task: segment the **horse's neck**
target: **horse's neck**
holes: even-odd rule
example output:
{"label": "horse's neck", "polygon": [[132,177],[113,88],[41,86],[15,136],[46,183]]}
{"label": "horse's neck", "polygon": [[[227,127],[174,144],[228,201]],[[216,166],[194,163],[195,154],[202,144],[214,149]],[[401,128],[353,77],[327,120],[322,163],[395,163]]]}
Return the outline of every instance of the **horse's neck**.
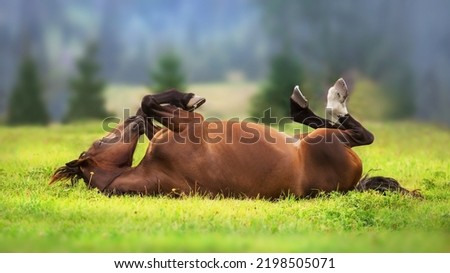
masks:
{"label": "horse's neck", "polygon": [[149,193],[154,191],[155,185],[155,178],[159,174],[155,173],[149,173],[143,165],[139,165],[135,167],[131,167],[127,169],[119,176],[107,187],[106,192],[111,192],[116,194],[135,193]]}

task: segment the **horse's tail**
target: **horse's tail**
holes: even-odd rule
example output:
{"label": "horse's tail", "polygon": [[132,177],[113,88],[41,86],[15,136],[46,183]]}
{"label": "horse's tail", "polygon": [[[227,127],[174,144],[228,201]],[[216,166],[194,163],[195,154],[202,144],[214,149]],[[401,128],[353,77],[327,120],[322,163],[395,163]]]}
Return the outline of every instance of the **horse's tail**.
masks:
{"label": "horse's tail", "polygon": [[411,191],[406,189],[402,187],[398,181],[393,178],[380,176],[376,176],[370,177],[366,174],[358,183],[355,187],[355,191],[365,191],[372,190],[377,191],[383,194],[389,191],[394,192],[398,192],[401,194],[409,195],[413,197],[419,198],[423,198],[423,196],[418,189],[413,190]]}

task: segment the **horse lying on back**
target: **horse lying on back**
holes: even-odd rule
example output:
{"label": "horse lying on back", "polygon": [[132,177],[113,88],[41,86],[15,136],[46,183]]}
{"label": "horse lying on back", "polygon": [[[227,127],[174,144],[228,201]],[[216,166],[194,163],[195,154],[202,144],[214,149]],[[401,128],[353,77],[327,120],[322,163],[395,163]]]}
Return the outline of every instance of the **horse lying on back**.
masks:
{"label": "horse lying on back", "polygon": [[[208,122],[199,114],[193,111],[206,101],[202,97],[171,90],[161,94],[145,96],[136,116],[128,118],[110,133],[101,139],[94,142],[90,148],[76,159],[57,169],[49,183],[70,178],[74,183],[82,178],[89,187],[94,187],[107,194],[169,195],[174,196],[197,194],[212,196],[240,197],[275,199],[288,194],[298,197],[313,196],[318,193],[335,191],[346,192],[356,188],[360,190],[375,189],[408,191],[400,186],[396,181],[389,178],[366,179],[360,183],[362,172],[362,161],[351,147],[372,144],[374,136],[349,114],[346,107],[348,89],[343,79],[339,79],[329,90],[327,106],[332,121],[318,117],[309,109],[307,100],[296,86],[290,99],[291,115],[294,121],[307,125],[315,129],[307,134],[291,137],[272,128],[254,123],[230,121],[220,121]],[[143,133],[151,140],[146,154],[136,167],[132,167],[132,158],[139,138]],[[161,128],[153,124],[154,119],[166,127]]]}

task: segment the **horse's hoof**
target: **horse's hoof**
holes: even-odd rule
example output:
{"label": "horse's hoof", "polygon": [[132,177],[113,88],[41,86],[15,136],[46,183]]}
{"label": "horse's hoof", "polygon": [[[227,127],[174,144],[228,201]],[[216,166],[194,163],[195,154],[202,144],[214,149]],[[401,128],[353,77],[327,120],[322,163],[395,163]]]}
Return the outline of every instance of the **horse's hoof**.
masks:
{"label": "horse's hoof", "polygon": [[329,89],[327,97],[327,106],[326,106],[328,118],[334,122],[338,121],[339,116],[344,116],[349,113],[346,106],[346,102],[348,97],[348,89],[346,84],[344,80],[341,78],[336,81],[334,85]]}
{"label": "horse's hoof", "polygon": [[291,96],[291,99],[295,102],[301,107],[303,108],[307,108],[309,105],[308,101],[304,95],[302,94],[298,85],[297,84],[294,88],[293,92]]}
{"label": "horse's hoof", "polygon": [[349,93],[347,85],[343,78],[339,78],[335,83],[334,86],[336,93],[337,97],[338,95],[338,100],[342,103],[343,103],[347,100],[348,94]]}
{"label": "horse's hoof", "polygon": [[206,102],[206,99],[202,97],[195,95],[189,100],[189,101],[186,106],[186,110],[188,111],[192,111],[196,109],[202,105]]}

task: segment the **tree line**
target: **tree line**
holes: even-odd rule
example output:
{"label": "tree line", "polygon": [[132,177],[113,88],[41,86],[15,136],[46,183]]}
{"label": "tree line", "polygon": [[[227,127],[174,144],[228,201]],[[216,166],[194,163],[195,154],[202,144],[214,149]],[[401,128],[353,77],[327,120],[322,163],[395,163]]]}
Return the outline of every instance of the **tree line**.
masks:
{"label": "tree line", "polygon": [[[148,63],[158,58],[159,50],[170,44],[179,52],[190,69],[179,78],[194,81],[221,81],[229,71],[240,71],[251,81],[266,80],[253,101],[252,117],[271,105],[273,112],[286,113],[286,101],[290,94],[294,79],[310,99],[312,105],[321,100],[326,87],[339,77],[350,78],[357,73],[357,88],[370,87],[374,94],[362,90],[368,102],[380,98],[392,105],[385,111],[378,106],[371,110],[380,112],[387,118],[417,118],[450,124],[449,99],[450,44],[449,17],[445,12],[450,6],[449,1],[441,0],[429,1],[411,0],[391,1],[387,0],[373,1],[344,0],[340,1],[314,0],[288,0],[278,1],[266,0],[226,1],[220,7],[212,2],[192,4],[179,1],[175,4],[170,1],[100,1],[61,3],[55,0],[48,0],[39,3],[21,0],[5,2],[3,15],[7,18],[0,31],[2,38],[0,45],[0,97],[11,97],[10,101],[26,101],[19,95],[11,95],[12,78],[16,83],[13,89],[28,88],[20,85],[14,75],[17,60],[21,59],[22,67],[30,66],[19,51],[22,34],[33,45],[34,61],[45,75],[45,82],[37,81],[36,86],[49,86],[45,92],[50,98],[52,116],[61,116],[60,105],[65,96],[65,87],[70,86],[71,102],[74,98],[73,84],[66,83],[66,73],[72,69],[71,53],[75,47],[66,41],[76,41],[76,47],[90,37],[99,37],[99,63],[105,80],[140,84],[148,77]],[[61,66],[56,57],[69,53],[68,61]],[[61,45],[49,49],[51,37],[61,41]],[[66,17],[76,11],[86,17]],[[7,104],[0,100],[0,115]],[[56,30],[56,34],[48,30]]]}
{"label": "tree line", "polygon": [[[63,118],[63,122],[67,123],[76,121],[94,119],[103,119],[111,115],[105,108],[105,103],[104,92],[106,83],[99,77],[100,67],[96,60],[97,56],[97,43],[90,43],[86,45],[83,55],[76,61],[76,74],[69,80],[68,85],[70,89],[70,97],[68,110]],[[14,85],[8,106],[7,117],[6,123],[9,125],[47,125],[50,121],[50,117],[43,96],[44,85],[38,72],[38,68],[35,60],[30,53],[25,53],[19,66],[16,81]],[[185,79],[180,58],[174,51],[170,50],[161,55],[159,59],[157,68],[150,73],[150,77],[155,85],[151,88],[156,92],[161,92],[170,88],[176,88],[180,90],[184,90],[185,84]]]}
{"label": "tree line", "polygon": [[[103,119],[111,115],[105,108],[104,92],[106,84],[99,76],[100,67],[97,61],[97,44],[91,43],[86,45],[83,55],[76,61],[76,73],[69,81],[70,95],[68,109],[62,120],[66,123],[83,120],[96,119]],[[252,108],[249,114],[253,117],[260,117],[264,110],[271,108],[271,115],[277,117],[284,117],[288,115],[289,96],[293,86],[303,81],[302,68],[298,61],[289,50],[284,50],[272,57],[270,61],[270,70],[267,81],[252,101]],[[26,125],[30,124],[45,125],[51,121],[44,101],[42,97],[43,87],[34,58],[29,54],[25,54],[20,64],[17,79],[10,98],[7,116],[7,125]],[[171,49],[163,53],[158,59],[156,68],[149,73],[153,85],[148,87],[155,92],[162,92],[171,88],[175,88],[181,91],[186,90],[186,77],[182,67],[181,57]]]}

